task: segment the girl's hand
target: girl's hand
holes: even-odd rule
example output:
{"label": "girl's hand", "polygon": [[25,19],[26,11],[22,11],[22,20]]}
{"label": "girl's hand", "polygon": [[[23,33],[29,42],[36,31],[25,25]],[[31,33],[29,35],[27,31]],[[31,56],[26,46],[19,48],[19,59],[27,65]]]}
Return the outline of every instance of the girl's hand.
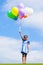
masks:
{"label": "girl's hand", "polygon": [[20,30],[19,33],[21,37],[22,40],[22,32]]}
{"label": "girl's hand", "polygon": [[19,31],[20,34],[23,32]]}

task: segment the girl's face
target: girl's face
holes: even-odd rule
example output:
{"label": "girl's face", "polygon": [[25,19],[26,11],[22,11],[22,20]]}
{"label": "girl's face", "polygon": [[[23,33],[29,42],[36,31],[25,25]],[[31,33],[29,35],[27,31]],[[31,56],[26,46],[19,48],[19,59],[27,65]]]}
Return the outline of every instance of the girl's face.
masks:
{"label": "girl's face", "polygon": [[28,36],[25,35],[24,38],[24,40],[28,40]]}
{"label": "girl's face", "polygon": [[28,40],[28,37],[25,37],[25,40]]}

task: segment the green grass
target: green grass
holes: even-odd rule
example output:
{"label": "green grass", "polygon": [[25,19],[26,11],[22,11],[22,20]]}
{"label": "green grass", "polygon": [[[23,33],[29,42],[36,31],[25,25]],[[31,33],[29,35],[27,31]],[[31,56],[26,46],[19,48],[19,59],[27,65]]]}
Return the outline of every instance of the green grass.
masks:
{"label": "green grass", "polygon": [[39,63],[41,64],[37,63],[35,64],[0,64],[1,65],[43,65],[43,63]]}

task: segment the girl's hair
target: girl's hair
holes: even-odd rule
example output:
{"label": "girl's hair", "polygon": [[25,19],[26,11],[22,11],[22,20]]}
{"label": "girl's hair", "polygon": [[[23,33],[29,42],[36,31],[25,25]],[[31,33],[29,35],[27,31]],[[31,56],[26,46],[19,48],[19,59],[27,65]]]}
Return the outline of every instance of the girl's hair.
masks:
{"label": "girl's hair", "polygon": [[26,36],[25,34],[22,39],[24,41],[26,41],[26,38],[28,38],[27,34]]}
{"label": "girl's hair", "polygon": [[24,37],[25,39],[27,37],[28,38],[27,34],[26,36],[25,34]]}

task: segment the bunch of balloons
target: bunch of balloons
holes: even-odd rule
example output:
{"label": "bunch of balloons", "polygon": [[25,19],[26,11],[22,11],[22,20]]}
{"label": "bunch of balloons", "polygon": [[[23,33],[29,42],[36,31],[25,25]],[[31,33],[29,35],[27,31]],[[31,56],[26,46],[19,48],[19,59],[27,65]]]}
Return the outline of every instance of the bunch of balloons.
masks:
{"label": "bunch of balloons", "polygon": [[23,3],[21,3],[16,7],[12,7],[12,9],[7,12],[8,17],[12,19],[17,20],[18,18],[22,19],[23,18],[27,18],[27,17],[32,15],[33,13],[33,9],[28,7],[25,7]]}

